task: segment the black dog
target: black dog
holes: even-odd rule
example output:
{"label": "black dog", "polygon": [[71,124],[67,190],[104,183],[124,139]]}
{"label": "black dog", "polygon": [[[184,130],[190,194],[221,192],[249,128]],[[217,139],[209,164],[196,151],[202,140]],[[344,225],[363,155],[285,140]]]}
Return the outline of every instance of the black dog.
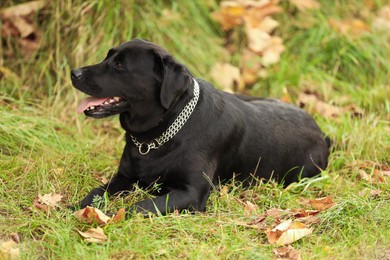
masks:
{"label": "black dog", "polygon": [[98,118],[119,114],[122,127],[126,130],[126,143],[118,171],[108,184],[92,190],[80,203],[81,208],[91,204],[94,197],[103,195],[105,191],[110,195],[131,191],[136,183],[143,189],[155,183],[161,184],[155,198],[141,201],[133,206],[137,212],[160,212],[164,214],[182,209],[205,211],[212,183],[229,180],[235,175],[235,180],[250,184],[253,177],[268,179],[275,179],[287,185],[302,178],[314,176],[327,166],[329,151],[329,142],[315,122],[306,112],[291,105],[276,100],[255,98],[225,93],[216,89],[206,81],[194,78],[184,66],[173,59],[171,55],[159,46],[143,40],[136,39],[109,50],[106,58],[99,64],[72,70],[71,75],[73,85],[79,90],[92,96],[81,103],[78,110],[88,116]]}

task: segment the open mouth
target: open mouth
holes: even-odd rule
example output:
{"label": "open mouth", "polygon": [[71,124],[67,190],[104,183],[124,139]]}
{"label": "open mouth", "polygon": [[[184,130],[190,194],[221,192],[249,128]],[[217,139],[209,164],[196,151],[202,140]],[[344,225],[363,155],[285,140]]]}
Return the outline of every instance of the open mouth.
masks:
{"label": "open mouth", "polygon": [[82,100],[77,109],[77,112],[80,113],[84,112],[85,115],[96,118],[101,118],[106,117],[120,113],[124,111],[128,104],[128,102],[126,99],[119,97],[113,97],[103,98],[89,97],[83,100]]}

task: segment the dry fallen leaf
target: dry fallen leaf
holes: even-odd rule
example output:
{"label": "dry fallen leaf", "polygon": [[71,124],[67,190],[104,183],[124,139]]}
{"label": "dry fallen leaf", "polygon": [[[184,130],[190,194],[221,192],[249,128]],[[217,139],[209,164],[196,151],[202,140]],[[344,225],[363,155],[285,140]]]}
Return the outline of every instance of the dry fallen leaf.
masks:
{"label": "dry fallen leaf", "polygon": [[265,48],[269,46],[271,42],[271,37],[268,33],[263,31],[262,29],[254,27],[246,27],[246,33],[248,40],[248,47],[253,51],[258,53],[262,52]]}
{"label": "dry fallen leaf", "polygon": [[291,212],[293,213],[294,217],[298,218],[302,218],[310,216],[314,216],[318,214],[319,212],[319,210],[307,210],[302,208],[300,209],[292,209]]}
{"label": "dry fallen leaf", "polygon": [[219,22],[221,26],[224,31],[227,31],[243,23],[242,17],[245,12],[245,7],[238,3],[239,2],[229,1],[222,1],[221,4],[221,9],[212,13],[212,18],[218,22]]}
{"label": "dry fallen leaf", "polygon": [[374,29],[384,33],[390,34],[390,5],[386,5],[379,10],[376,17],[374,17],[372,24],[372,26]]}
{"label": "dry fallen leaf", "polygon": [[7,8],[0,10],[0,17],[5,18],[11,18],[17,16],[28,16],[35,12],[39,11],[41,9],[46,5],[45,1],[40,0],[42,1],[32,1],[17,5]]}
{"label": "dry fallen leaf", "polygon": [[273,252],[279,260],[280,259],[299,260],[303,259],[302,258],[299,251],[295,249],[290,245],[286,246],[288,247],[282,247],[276,248]]}
{"label": "dry fallen leaf", "polygon": [[287,210],[283,210],[275,208],[272,208],[266,211],[266,215],[269,216],[276,218],[281,218],[279,217],[284,216],[288,214],[288,211]]}
{"label": "dry fallen leaf", "polygon": [[85,241],[92,243],[100,243],[104,242],[108,240],[107,236],[105,235],[103,229],[99,227],[95,228],[92,228],[86,231],[87,232],[82,232],[78,230],[77,230],[79,234],[83,237]]}
{"label": "dry fallen leaf", "polygon": [[99,209],[91,207],[89,207],[89,206],[85,208],[75,212],[74,215],[78,220],[83,222],[90,223],[104,224],[108,224],[110,217],[109,217],[101,211]]}
{"label": "dry fallen leaf", "polygon": [[126,216],[126,209],[124,208],[120,208],[122,209],[119,209],[115,215],[109,220],[109,223],[116,223],[124,221]]}
{"label": "dry fallen leaf", "polygon": [[241,58],[240,65],[241,73],[241,77],[245,85],[251,85],[257,82],[260,76],[259,73],[262,69],[262,63],[261,65],[262,58],[252,51],[247,48],[245,50],[244,48]]}
{"label": "dry fallen leaf", "polygon": [[331,28],[332,28],[336,31],[342,34],[351,36],[356,37],[358,37],[365,33],[370,31],[370,29],[368,25],[363,21],[359,19],[354,18],[341,20],[337,20],[333,18],[328,18],[328,22]]}
{"label": "dry fallen leaf", "polygon": [[304,108],[310,113],[312,112],[316,112],[326,117],[334,118],[339,116],[345,112],[344,109],[331,105],[328,104],[318,99],[318,98],[315,94],[307,93],[300,93],[297,100],[297,103],[299,107]]}
{"label": "dry fallen leaf", "polygon": [[51,209],[52,210],[59,205],[58,204],[62,199],[63,196],[59,194],[53,193],[55,194],[50,193],[49,194],[39,195],[34,199],[33,206],[38,209],[41,210],[42,210],[48,213]]}
{"label": "dry fallen leaf", "polygon": [[315,0],[288,0],[293,4],[301,11],[303,11],[313,9],[318,9],[322,6]]}
{"label": "dry fallen leaf", "polygon": [[1,33],[3,37],[19,37],[18,41],[21,48],[21,54],[28,55],[34,52],[39,48],[41,39],[41,34],[39,30],[36,25],[31,21],[35,20],[31,17],[46,5],[46,1],[29,1],[31,2],[24,3],[0,10],[0,20],[2,20],[3,24],[1,28]]}
{"label": "dry fallen leaf", "polygon": [[328,197],[322,197],[324,198],[312,199],[307,202],[313,207],[313,208],[317,210],[322,211],[326,209],[328,209],[334,206],[335,204],[332,198]]}
{"label": "dry fallen leaf", "polygon": [[0,259],[20,259],[20,254],[19,250],[18,245],[13,239],[6,241],[0,241]]}
{"label": "dry fallen leaf", "polygon": [[367,181],[371,181],[371,177],[367,174],[365,170],[361,169],[359,169],[359,177],[363,180]]}
{"label": "dry fallen leaf", "polygon": [[[245,85],[250,86],[257,82],[259,78],[264,78],[268,76],[265,67],[276,63],[280,60],[280,56],[285,48],[280,37],[276,37],[271,35],[274,30],[280,23],[270,16],[284,11],[279,5],[278,7],[279,0],[264,0],[260,1],[244,0],[230,1],[222,1],[220,4],[221,8],[211,15],[221,26],[223,30],[228,31],[238,27],[244,27],[247,39],[247,45],[242,55],[242,59],[240,63],[240,69],[233,67],[229,64],[216,65],[212,70],[211,75],[217,83],[229,92],[243,92]],[[229,34],[227,41],[228,49],[235,52],[238,48],[231,48],[234,37],[234,34]]]}
{"label": "dry fallen leaf", "polygon": [[361,169],[360,168],[358,172],[359,174],[359,178],[366,181],[370,183],[386,183],[387,181],[387,177],[389,177],[390,175],[390,171],[388,171],[380,169],[374,169],[371,174],[368,174],[365,170]]}
{"label": "dry fallen leaf", "polygon": [[210,74],[214,81],[221,87],[226,91],[232,93],[236,91],[240,91],[243,89],[244,85],[240,75],[240,69],[228,63],[217,63],[212,69]]}
{"label": "dry fallen leaf", "polygon": [[274,64],[278,62],[279,62],[281,55],[282,52],[284,52],[285,48],[280,37],[272,36],[270,42],[270,43],[263,51],[262,60],[262,64],[266,67]]}
{"label": "dry fallen leaf", "polygon": [[290,220],[285,221],[280,224],[274,228],[266,231],[267,237],[268,235],[268,240],[270,244],[283,245],[287,245],[292,243],[312,233],[313,230],[310,228],[306,228],[306,227],[303,223],[297,222],[293,222],[290,218]]}
{"label": "dry fallen leaf", "polygon": [[364,189],[358,193],[360,197],[361,196],[363,197],[369,195],[371,197],[378,197],[382,192],[382,190],[370,190],[366,188]]}
{"label": "dry fallen leaf", "polygon": [[258,206],[254,204],[249,201],[246,201],[244,209],[244,212],[248,215],[252,215],[257,211],[255,210],[259,207]]}

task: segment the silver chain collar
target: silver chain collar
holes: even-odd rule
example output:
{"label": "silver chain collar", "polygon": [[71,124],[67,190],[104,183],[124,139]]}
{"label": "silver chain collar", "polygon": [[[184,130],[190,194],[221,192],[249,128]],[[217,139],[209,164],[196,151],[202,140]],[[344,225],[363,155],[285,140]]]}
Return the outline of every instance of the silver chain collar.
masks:
{"label": "silver chain collar", "polygon": [[168,127],[169,128],[158,137],[148,143],[144,142],[139,142],[134,136],[130,135],[131,139],[134,144],[138,149],[140,154],[144,155],[148,154],[151,149],[157,149],[164,144],[174,137],[180,130],[187,121],[194,110],[198,101],[200,92],[198,82],[193,78],[194,84],[194,96],[184,108],[172,124]]}

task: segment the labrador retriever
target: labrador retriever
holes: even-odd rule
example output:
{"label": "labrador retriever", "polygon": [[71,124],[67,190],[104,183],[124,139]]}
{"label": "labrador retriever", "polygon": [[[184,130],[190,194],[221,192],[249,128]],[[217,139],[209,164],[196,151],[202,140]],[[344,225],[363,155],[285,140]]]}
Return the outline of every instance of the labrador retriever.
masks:
{"label": "labrador retriever", "polygon": [[79,90],[91,96],[82,101],[78,108],[78,112],[94,118],[101,118],[119,114],[121,126],[126,130],[126,143],[117,172],[108,184],[94,189],[78,205],[82,208],[92,204],[94,197],[101,196],[106,192],[110,195],[119,194],[127,194],[133,190],[136,184],[143,189],[155,184],[159,185],[154,198],[143,200],[128,208],[127,212],[156,213],[166,214],[175,210],[206,211],[206,202],[212,186],[233,178],[245,185],[250,185],[253,179],[273,179],[286,185],[304,178],[314,176],[327,166],[329,151],[329,140],[321,131],[312,117],[302,110],[294,106],[274,99],[249,97],[222,92],[204,80],[193,77],[187,68],[178,62],[164,49],[152,43],[139,39],[134,39],[109,50],[107,56],[101,63],[72,70],[71,77],[73,85]]}

